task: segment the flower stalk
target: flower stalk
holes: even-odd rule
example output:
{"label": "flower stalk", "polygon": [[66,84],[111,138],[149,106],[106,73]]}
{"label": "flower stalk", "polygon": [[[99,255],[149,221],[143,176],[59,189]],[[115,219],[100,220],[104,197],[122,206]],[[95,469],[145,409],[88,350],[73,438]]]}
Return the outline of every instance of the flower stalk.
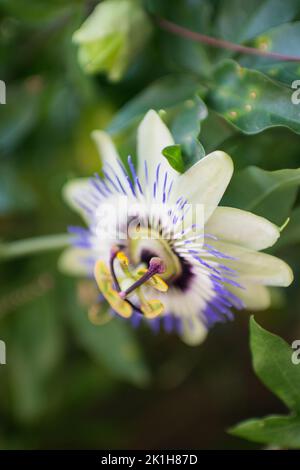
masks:
{"label": "flower stalk", "polygon": [[66,247],[70,245],[70,238],[71,238],[69,234],[57,234],[53,235],[49,235],[40,237],[36,237],[7,243],[0,243],[0,261],[9,260],[25,256],[34,255],[43,252],[58,250]]}

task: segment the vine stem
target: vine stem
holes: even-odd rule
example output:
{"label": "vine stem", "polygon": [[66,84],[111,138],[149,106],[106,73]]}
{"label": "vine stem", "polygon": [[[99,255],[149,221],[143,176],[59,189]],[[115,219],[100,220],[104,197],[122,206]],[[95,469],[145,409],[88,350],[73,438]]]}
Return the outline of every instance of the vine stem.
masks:
{"label": "vine stem", "polygon": [[275,52],[271,52],[230,42],[230,41],[219,39],[196,32],[190,30],[186,28],[161,17],[156,17],[156,20],[161,29],[163,29],[173,34],[214,47],[219,48],[225,49],[240,53],[260,56],[268,58],[278,59],[283,61],[300,62],[300,56],[287,55]]}
{"label": "vine stem", "polygon": [[20,257],[25,256],[36,254],[43,252],[57,250],[66,247],[70,244],[70,234],[56,234],[53,235],[38,237],[6,243],[0,243],[0,261],[4,260],[8,260]]}

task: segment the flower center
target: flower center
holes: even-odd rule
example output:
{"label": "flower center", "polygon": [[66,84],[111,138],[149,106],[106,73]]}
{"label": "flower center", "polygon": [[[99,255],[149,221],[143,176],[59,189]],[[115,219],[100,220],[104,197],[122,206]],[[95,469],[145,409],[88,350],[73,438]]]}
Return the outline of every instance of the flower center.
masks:
{"label": "flower center", "polygon": [[[168,286],[159,275],[165,272],[165,264],[159,257],[152,257],[149,262],[148,269],[141,267],[131,269],[129,265],[129,261],[127,257],[123,252],[119,251],[118,247],[113,247],[110,259],[109,269],[103,260],[96,261],[94,272],[96,281],[100,290],[113,309],[120,315],[126,318],[130,318],[134,310],[146,316],[147,318],[152,319],[160,315],[164,312],[164,306],[160,300],[154,299],[150,300],[146,299],[142,290],[142,286],[146,285],[161,292],[167,292]],[[115,269],[115,261],[119,261],[119,266],[123,273],[122,279],[118,278]],[[133,304],[129,299],[132,293],[136,294],[139,302],[139,306]],[[123,285],[125,280],[131,282],[130,286],[123,290],[121,288],[121,281]]]}
{"label": "flower center", "polygon": [[141,227],[138,233],[135,237],[130,239],[128,249],[130,258],[132,259],[133,264],[137,265],[140,263],[144,263],[148,265],[152,257],[158,257],[164,264],[165,270],[160,274],[162,279],[169,283],[173,281],[181,275],[182,271],[182,267],[178,256],[173,252],[172,248],[167,240],[162,238],[158,232],[151,230],[151,238],[149,238],[149,232],[147,228]]}

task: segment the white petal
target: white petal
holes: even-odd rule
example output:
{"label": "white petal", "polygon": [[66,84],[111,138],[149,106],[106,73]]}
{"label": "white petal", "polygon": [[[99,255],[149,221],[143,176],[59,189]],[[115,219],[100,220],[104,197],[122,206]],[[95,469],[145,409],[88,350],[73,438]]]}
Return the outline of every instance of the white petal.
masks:
{"label": "white petal", "polygon": [[165,172],[167,170],[171,178],[177,178],[178,174],[169,164],[166,158],[162,154],[162,150],[166,147],[174,144],[173,138],[170,132],[159,116],[154,110],[149,110],[138,127],[137,136],[138,171],[138,175],[142,185],[145,184],[145,172],[144,168],[145,162],[147,163],[149,180],[152,184],[155,179],[156,168],[160,162],[161,165],[161,172]]}
{"label": "white petal", "polygon": [[71,247],[63,251],[59,258],[58,263],[58,267],[60,271],[69,275],[84,277],[90,276],[93,272],[85,261],[85,259],[91,257],[91,251],[89,250]]}
{"label": "white petal", "polygon": [[291,268],[282,260],[274,256],[264,253],[255,251],[224,242],[216,241],[209,241],[209,244],[224,254],[234,257],[236,260],[230,260],[222,259],[221,263],[233,268],[240,276],[249,281],[271,286],[281,286],[286,287],[290,285],[293,280],[293,274]]}
{"label": "white petal", "polygon": [[240,282],[244,288],[243,289],[236,287],[229,287],[230,291],[243,301],[246,309],[254,311],[259,310],[264,310],[268,308],[271,303],[271,299],[270,290],[266,287],[262,285],[249,282],[241,278]]}
{"label": "white petal", "polygon": [[204,214],[204,221],[208,220],[211,215],[219,203],[231,179],[233,171],[233,163],[231,157],[222,151],[215,151],[205,157],[195,164],[186,172],[178,178],[175,191],[175,197],[184,197],[191,204],[198,204],[203,206]]}
{"label": "white petal", "polygon": [[276,242],[280,235],[280,232],[278,227],[264,218],[253,214],[249,212],[233,208],[225,207],[217,207],[208,222],[205,228],[206,233],[217,236],[221,240],[246,247],[255,250],[262,250],[271,246]]}
{"label": "white petal", "polygon": [[77,212],[86,220],[87,220],[86,214],[82,207],[80,206],[79,201],[84,201],[84,195],[88,193],[90,185],[89,178],[77,178],[69,181],[63,186],[62,193],[63,197],[65,201],[71,208]]}
{"label": "white petal", "polygon": [[191,346],[196,346],[202,343],[205,339],[207,335],[207,329],[200,319],[194,315],[189,318],[182,318],[183,331],[181,335],[182,340],[187,344]]}
{"label": "white petal", "polygon": [[120,176],[120,168],[119,164],[120,158],[115,146],[109,134],[104,131],[98,130],[94,130],[91,135],[96,145],[101,158],[102,163],[103,165],[107,164],[112,167],[116,174]]}

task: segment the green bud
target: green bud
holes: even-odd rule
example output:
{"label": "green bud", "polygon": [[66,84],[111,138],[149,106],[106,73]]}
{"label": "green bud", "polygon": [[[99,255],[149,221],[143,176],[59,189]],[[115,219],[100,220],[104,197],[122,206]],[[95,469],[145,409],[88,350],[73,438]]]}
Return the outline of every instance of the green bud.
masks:
{"label": "green bud", "polygon": [[151,24],[147,15],[140,3],[140,0],[105,0],[98,5],[78,30],[73,34],[73,41],[79,45],[78,55],[78,59],[81,66],[86,73],[93,74],[99,72],[104,72],[108,74],[109,79],[116,81],[121,79],[130,64],[143,47],[151,31]]}

